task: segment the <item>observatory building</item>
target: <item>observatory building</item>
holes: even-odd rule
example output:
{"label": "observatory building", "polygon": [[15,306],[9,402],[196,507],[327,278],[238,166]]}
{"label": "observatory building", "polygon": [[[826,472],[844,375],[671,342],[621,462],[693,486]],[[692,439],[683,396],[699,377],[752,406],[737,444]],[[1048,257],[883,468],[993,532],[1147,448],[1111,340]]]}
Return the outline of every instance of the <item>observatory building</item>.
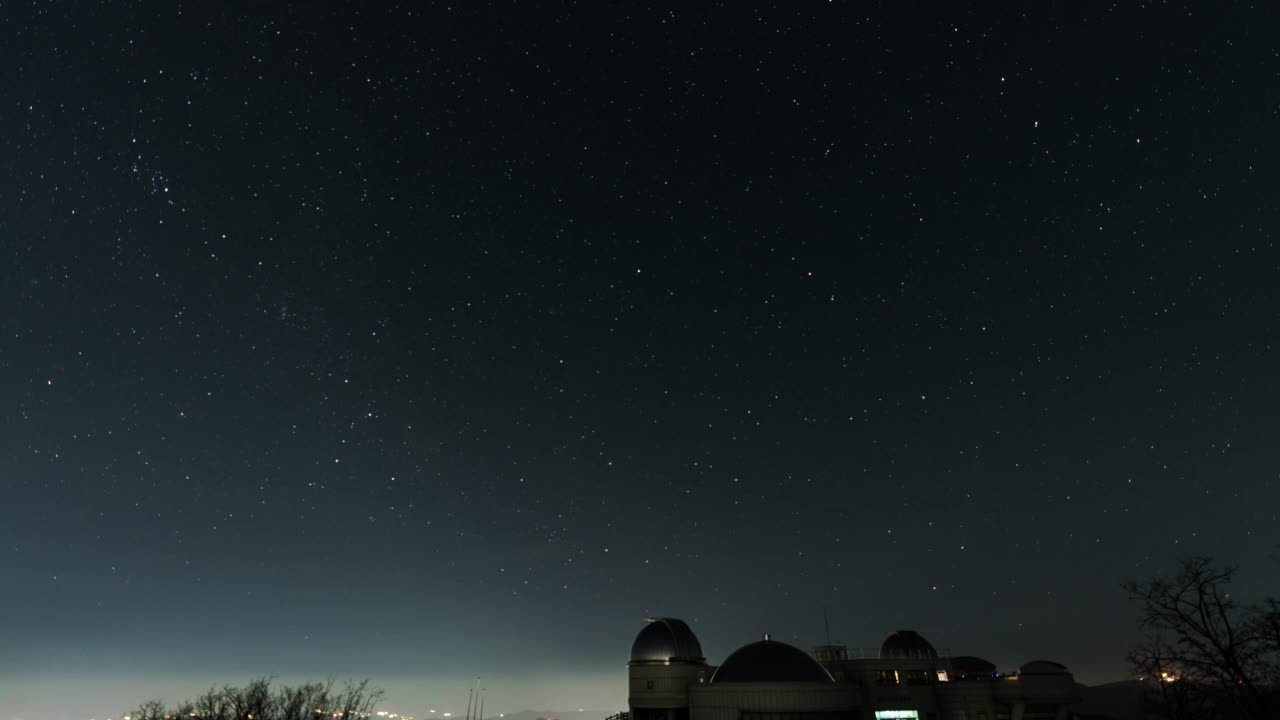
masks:
{"label": "observatory building", "polygon": [[976,657],[941,654],[915,631],[903,630],[889,635],[878,649],[851,649],[843,645],[819,645],[812,654],[765,636],[734,651],[718,666],[708,664],[696,635],[684,621],[674,618],[651,619],[634,639],[629,662],[629,720],[1067,720],[1069,706],[1079,698],[1071,672],[1058,663],[1040,660],[1026,663],[1016,672],[1000,673],[993,664]]}

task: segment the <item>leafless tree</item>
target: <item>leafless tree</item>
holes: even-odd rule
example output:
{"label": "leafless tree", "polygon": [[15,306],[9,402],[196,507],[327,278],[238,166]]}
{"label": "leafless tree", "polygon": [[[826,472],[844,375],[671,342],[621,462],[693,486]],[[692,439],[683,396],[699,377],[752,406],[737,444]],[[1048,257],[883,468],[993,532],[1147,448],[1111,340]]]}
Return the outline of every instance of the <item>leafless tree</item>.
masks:
{"label": "leafless tree", "polygon": [[206,720],[228,720],[233,715],[228,699],[223,691],[211,688],[208,692],[196,698],[193,704],[196,716]]}
{"label": "leafless tree", "polygon": [[370,681],[350,682],[341,690],[335,690],[333,680],[322,683],[310,683],[295,687],[281,686],[273,691],[270,678],[261,678],[241,688],[229,686],[212,688],[192,701],[183,702],[173,709],[167,709],[163,702],[154,700],[145,703],[129,715],[130,720],[365,720],[373,715],[375,706],[383,697],[383,691],[372,687]]}
{"label": "leafless tree", "polygon": [[142,704],[132,713],[130,714],[131,720],[165,720],[166,710],[164,703],[158,700],[153,700]]}
{"label": "leafless tree", "polygon": [[1274,720],[1280,710],[1273,695],[1280,677],[1276,673],[1280,647],[1269,634],[1278,620],[1275,598],[1266,600],[1264,605],[1242,605],[1227,590],[1237,571],[1234,567],[1216,565],[1210,557],[1182,560],[1173,575],[1125,585],[1132,599],[1141,604],[1144,641],[1127,656],[1133,670],[1153,683],[1159,691],[1153,693],[1156,709],[1170,720],[1214,720],[1218,718],[1246,718],[1258,720]]}
{"label": "leafless tree", "polygon": [[349,683],[343,691],[335,696],[333,706],[338,709],[339,718],[356,719],[366,717],[372,713],[377,701],[381,699],[381,691],[370,688],[370,680],[366,679],[358,683]]}
{"label": "leafless tree", "polygon": [[1148,633],[1140,644],[1131,650],[1127,658],[1131,666],[1147,684],[1149,692],[1146,703],[1150,709],[1168,720],[1217,720],[1223,717],[1213,703],[1210,694],[1200,691],[1204,686],[1204,676],[1194,667],[1185,667],[1179,664],[1175,657],[1176,653],[1160,634]]}

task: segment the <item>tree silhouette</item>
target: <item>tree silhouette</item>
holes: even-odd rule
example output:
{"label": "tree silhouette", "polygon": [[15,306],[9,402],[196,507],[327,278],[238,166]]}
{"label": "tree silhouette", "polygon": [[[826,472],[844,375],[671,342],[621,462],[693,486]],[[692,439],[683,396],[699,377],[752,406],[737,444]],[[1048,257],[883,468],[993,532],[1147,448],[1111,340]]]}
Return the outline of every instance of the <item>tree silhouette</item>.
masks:
{"label": "tree silhouette", "polygon": [[1228,590],[1237,568],[1215,564],[1211,558],[1201,557],[1182,560],[1174,574],[1124,585],[1133,600],[1141,603],[1144,640],[1127,655],[1133,671],[1152,682],[1151,708],[1171,720],[1212,720],[1230,718],[1275,720],[1280,710],[1275,691],[1280,684],[1280,602],[1273,597],[1253,605],[1239,603]]}
{"label": "tree silhouette", "polygon": [[191,701],[185,701],[170,709],[160,700],[147,701],[126,716],[130,720],[363,720],[373,714],[376,704],[383,698],[383,691],[372,687],[367,679],[357,683],[348,682],[342,690],[335,690],[333,679],[323,683],[309,683],[294,687],[282,686],[273,691],[270,677],[252,681],[242,688],[228,686],[213,688]]}

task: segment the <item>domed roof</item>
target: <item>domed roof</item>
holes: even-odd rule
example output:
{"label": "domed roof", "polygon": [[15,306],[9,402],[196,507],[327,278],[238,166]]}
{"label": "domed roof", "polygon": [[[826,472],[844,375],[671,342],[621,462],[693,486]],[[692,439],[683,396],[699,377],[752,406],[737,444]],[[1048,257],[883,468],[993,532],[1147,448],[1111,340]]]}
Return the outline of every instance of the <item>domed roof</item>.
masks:
{"label": "domed roof", "polygon": [[1068,674],[1069,672],[1066,667],[1056,662],[1044,660],[1028,661],[1020,667],[1019,672],[1024,675],[1047,675]]}
{"label": "domed roof", "polygon": [[996,671],[996,666],[992,663],[982,658],[971,656],[958,656],[951,658],[952,669],[955,673],[962,676],[972,676],[977,677],[993,675]]}
{"label": "domed roof", "polygon": [[630,663],[665,663],[674,662],[705,663],[705,658],[698,639],[684,621],[674,618],[651,618],[634,640],[630,656]]}
{"label": "domed roof", "polygon": [[728,656],[711,678],[711,683],[758,682],[802,682],[829,683],[833,682],[831,675],[815,660],[802,650],[788,644],[771,640],[767,636],[762,640],[743,646]]}
{"label": "domed roof", "polygon": [[908,659],[936,659],[938,654],[930,643],[916,632],[912,630],[899,630],[886,638],[882,645],[880,653],[881,658]]}

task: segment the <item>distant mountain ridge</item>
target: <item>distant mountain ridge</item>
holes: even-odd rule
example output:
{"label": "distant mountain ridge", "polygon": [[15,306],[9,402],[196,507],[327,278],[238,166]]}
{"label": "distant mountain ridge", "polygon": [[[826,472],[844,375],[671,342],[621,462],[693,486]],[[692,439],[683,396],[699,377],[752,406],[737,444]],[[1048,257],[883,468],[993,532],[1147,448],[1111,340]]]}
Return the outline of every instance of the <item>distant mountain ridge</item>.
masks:
{"label": "distant mountain ridge", "polygon": [[1092,686],[1078,685],[1081,697],[1081,701],[1071,707],[1071,711],[1079,715],[1117,720],[1142,720],[1143,716],[1141,708],[1144,691],[1143,684],[1135,679]]}

